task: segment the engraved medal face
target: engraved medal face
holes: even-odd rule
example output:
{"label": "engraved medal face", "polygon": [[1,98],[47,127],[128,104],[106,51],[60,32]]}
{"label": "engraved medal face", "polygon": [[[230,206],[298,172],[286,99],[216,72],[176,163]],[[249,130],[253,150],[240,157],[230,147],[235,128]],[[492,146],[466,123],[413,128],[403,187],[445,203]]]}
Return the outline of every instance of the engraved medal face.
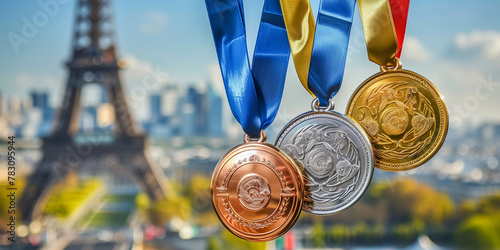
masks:
{"label": "engraved medal face", "polygon": [[262,177],[258,175],[248,175],[242,179],[238,185],[238,195],[240,203],[245,207],[250,210],[257,211],[265,207],[268,203],[271,197],[270,192],[270,188],[268,182]]}
{"label": "engraved medal face", "polygon": [[381,169],[391,171],[401,171],[413,169],[421,165],[431,158],[440,148],[446,136],[448,127],[448,114],[446,106],[441,95],[432,83],[423,77],[413,72],[405,70],[396,70],[379,73],[374,75],[361,84],[352,96],[345,113],[364,128],[372,143],[376,160],[374,165]]}
{"label": "engraved medal face", "polygon": [[302,163],[304,168],[305,195],[303,209],[309,213],[325,215],[336,213],[348,208],[358,201],[366,190],[371,180],[374,168],[373,163],[373,152],[369,141],[363,130],[355,123],[342,114],[332,111],[317,111],[313,112],[307,112],[297,117],[284,127],[278,136],[275,145]]}
{"label": "engraved medal face", "polygon": [[213,174],[211,186],[213,205],[221,221],[229,231],[241,238],[251,241],[268,241],[279,237],[288,231],[299,217],[303,202],[304,186],[301,170],[294,160],[279,149],[270,144],[258,142],[248,142],[235,147],[231,150],[220,160]]}

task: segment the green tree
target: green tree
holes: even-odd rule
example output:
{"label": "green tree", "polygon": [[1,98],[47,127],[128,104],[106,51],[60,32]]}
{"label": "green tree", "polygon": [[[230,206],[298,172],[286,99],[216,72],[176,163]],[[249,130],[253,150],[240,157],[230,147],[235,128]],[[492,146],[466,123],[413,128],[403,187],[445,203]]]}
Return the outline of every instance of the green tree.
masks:
{"label": "green tree", "polygon": [[459,210],[459,212],[461,217],[466,217],[472,215],[476,210],[476,205],[474,201],[469,199],[464,199],[460,205]]}
{"label": "green tree", "polygon": [[332,238],[335,243],[343,243],[347,242],[350,239],[351,235],[350,229],[346,226],[341,224],[339,224],[332,227],[330,234]]}
{"label": "green tree", "polygon": [[458,247],[466,249],[500,249],[500,231],[497,224],[500,224],[500,215],[474,215],[462,223],[459,228],[456,234],[455,242]]}
{"label": "green tree", "polygon": [[356,239],[363,241],[366,241],[368,237],[369,233],[369,230],[367,225],[363,222],[357,222],[353,228],[352,231],[353,231],[353,235],[355,235]]}
{"label": "green tree", "polygon": [[395,226],[394,225],[393,232],[392,231],[395,240],[400,243],[408,243],[412,241],[414,237],[414,235],[410,226],[406,223],[402,223]]}
{"label": "green tree", "polygon": [[315,220],[313,227],[313,241],[314,247],[318,248],[322,248],[326,246],[326,242],[325,238],[326,234],[322,221],[318,220]]}
{"label": "green tree", "polygon": [[217,250],[222,249],[222,246],[220,240],[217,236],[211,236],[208,238],[207,249],[208,250]]}
{"label": "green tree", "polygon": [[150,206],[151,201],[150,200],[147,194],[143,193],[139,193],[135,198],[135,203],[137,208],[140,210],[148,209]]}
{"label": "green tree", "polygon": [[154,204],[150,210],[151,221],[155,224],[160,226],[165,224],[171,219],[177,217],[187,221],[191,218],[192,212],[191,201],[189,198],[181,196],[174,196],[158,201]]}
{"label": "green tree", "polygon": [[482,198],[479,202],[477,209],[479,213],[487,213],[491,214],[500,213],[500,193],[493,195]]}
{"label": "green tree", "polygon": [[410,221],[416,218],[422,219],[427,224],[437,226],[442,224],[445,220],[453,215],[454,211],[454,203],[447,194],[435,191],[435,189],[428,185],[420,183],[412,179],[406,178],[400,178],[394,182],[392,187],[385,196],[388,202],[388,206],[391,210],[391,219],[395,222],[401,222]]}
{"label": "green tree", "polygon": [[223,247],[218,249],[245,250],[265,250],[266,248],[266,242],[252,242],[244,240],[232,234],[232,233],[225,229],[223,229],[222,233]]}
{"label": "green tree", "polygon": [[189,195],[194,196],[207,193],[210,194],[210,192],[211,178],[200,175],[197,175],[193,176],[190,182],[189,189]]}
{"label": "green tree", "polygon": [[371,240],[374,242],[378,242],[382,241],[385,233],[385,229],[384,224],[380,223],[376,223],[378,224],[374,225],[371,231]]}
{"label": "green tree", "polygon": [[374,203],[382,198],[390,191],[392,184],[389,182],[379,182],[372,184],[369,188],[367,194],[362,198],[365,200],[369,202],[370,203]]}
{"label": "green tree", "polygon": [[455,242],[458,247],[463,248],[486,249],[500,249],[500,193],[490,196],[484,197],[474,206],[471,202],[463,203],[462,207],[462,212],[464,216],[471,215],[471,216],[461,223],[455,235]]}
{"label": "green tree", "polygon": [[188,194],[189,198],[193,201],[193,208],[194,212],[203,212],[212,211],[211,195],[210,191],[211,179],[207,177],[199,175],[197,175],[191,178],[188,190]]}
{"label": "green tree", "polygon": [[[70,216],[76,209],[84,204],[91,195],[95,195],[96,193],[103,185],[102,181],[100,179],[94,178],[79,182],[78,179],[73,179],[73,175],[68,175],[67,179],[57,185],[49,191],[48,200],[43,209],[43,214],[53,216],[61,220],[64,220]],[[71,183],[70,185],[65,185],[69,179]]]}

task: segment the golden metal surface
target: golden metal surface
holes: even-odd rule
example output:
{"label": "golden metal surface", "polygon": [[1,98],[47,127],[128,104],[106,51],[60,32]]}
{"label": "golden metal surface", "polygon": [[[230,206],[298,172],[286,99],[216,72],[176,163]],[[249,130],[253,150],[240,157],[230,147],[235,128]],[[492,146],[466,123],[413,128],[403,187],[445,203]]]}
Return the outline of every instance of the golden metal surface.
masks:
{"label": "golden metal surface", "polygon": [[396,69],[387,70],[374,75],[363,82],[353,94],[347,106],[346,114],[359,124],[367,133],[371,141],[376,159],[375,166],[381,169],[391,171],[401,171],[413,169],[421,165],[431,158],[439,149],[444,141],[447,133],[449,120],[448,113],[443,97],[430,81],[415,72]]}
{"label": "golden metal surface", "polygon": [[398,48],[397,36],[391,11],[389,0],[358,0],[357,2],[367,47],[368,56],[371,61],[383,66],[393,66],[395,61]]}
{"label": "golden metal surface", "polygon": [[280,0],[280,3],[286,28],[287,34],[296,71],[300,81],[305,89],[315,98],[315,94],[308,88],[308,80],[310,64],[315,34],[315,21],[309,0],[300,0],[296,1]]}
{"label": "golden metal surface", "polygon": [[285,153],[276,147],[258,140],[243,143],[230,150],[219,162],[214,172],[211,184],[212,202],[219,218],[225,227],[235,235],[246,240],[259,242],[276,239],[288,231],[299,217],[303,204],[304,186],[301,166]]}

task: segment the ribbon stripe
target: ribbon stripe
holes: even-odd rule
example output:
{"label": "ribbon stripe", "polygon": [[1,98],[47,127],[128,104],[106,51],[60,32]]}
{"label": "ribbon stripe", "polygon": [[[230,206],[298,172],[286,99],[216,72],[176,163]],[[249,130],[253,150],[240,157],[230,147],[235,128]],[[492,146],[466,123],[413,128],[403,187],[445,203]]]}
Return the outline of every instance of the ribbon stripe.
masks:
{"label": "ribbon stripe", "polygon": [[349,40],[350,31],[352,23],[355,5],[355,0],[321,0],[316,24],[314,24],[314,20],[310,4],[308,0],[280,0],[286,26],[293,59],[300,79],[304,87],[314,96],[318,98],[321,106],[326,106],[329,100],[339,91],[343,78]]}
{"label": "ribbon stripe", "polygon": [[392,15],[394,22],[395,30],[397,35],[398,47],[398,51],[396,56],[399,58],[401,54],[406,28],[409,9],[410,0],[389,0],[391,8]]}
{"label": "ribbon stripe", "polygon": [[398,47],[397,39],[392,18],[390,5],[388,0],[358,0],[358,5],[366,42],[369,60],[381,66],[394,66],[396,54]]}
{"label": "ribbon stripe", "polygon": [[328,105],[328,101],[338,92],[341,86],[343,78],[351,27],[353,19],[355,4],[355,0],[321,0],[318,15],[311,61],[311,65],[309,71],[308,86],[317,97],[319,99],[320,105],[324,106]]}
{"label": "ribbon stripe", "polygon": [[400,57],[405,34],[409,4],[409,0],[358,0],[358,5],[366,42],[369,60],[383,66],[395,66],[396,58]]}
{"label": "ribbon stripe", "polygon": [[207,10],[224,83],[231,111],[246,133],[253,138],[258,138],[261,130],[263,130],[272,123],[277,113],[282,95],[290,51],[280,7],[279,0],[265,0],[253,58],[252,71],[249,61],[245,29],[243,4],[241,0],[205,0]]}
{"label": "ribbon stripe", "polygon": [[298,1],[280,0],[284,20],[287,27],[288,40],[289,40],[292,56],[298,77],[304,88],[314,97],[316,97],[314,93],[309,89],[307,84],[312,51],[315,32],[315,21],[309,1]]}

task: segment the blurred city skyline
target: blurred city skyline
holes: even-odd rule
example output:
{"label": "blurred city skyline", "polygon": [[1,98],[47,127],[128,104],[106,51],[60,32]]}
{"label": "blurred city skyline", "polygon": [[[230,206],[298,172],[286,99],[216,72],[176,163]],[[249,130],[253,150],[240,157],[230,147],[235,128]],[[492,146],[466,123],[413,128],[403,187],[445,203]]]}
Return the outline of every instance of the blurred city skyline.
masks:
{"label": "blurred city skyline", "polygon": [[[500,3],[495,1],[484,1],[480,4],[470,1],[448,1],[412,1],[408,20],[407,33],[402,55],[403,67],[421,74],[431,80],[443,94],[449,108],[451,127],[458,127],[470,123],[477,125],[483,122],[500,122],[500,115],[496,115],[494,107],[500,105],[500,99],[494,97],[500,88],[500,77],[496,70],[500,65],[500,29],[496,24],[500,23],[500,18],[496,13]],[[148,118],[149,101],[148,96],[170,84],[182,86],[193,85],[203,88],[207,82],[212,82],[217,93],[223,97],[225,123],[230,122],[227,102],[225,97],[214,47],[203,1],[136,2],[127,0],[113,3],[112,11],[114,16],[118,51],[126,66],[121,75],[126,93],[134,99],[129,102],[136,121],[145,122]],[[50,91],[50,105],[56,107],[60,105],[67,76],[64,64],[70,58],[73,18],[75,2],[45,0],[37,2],[21,1],[1,3],[0,16],[0,33],[5,38],[0,40],[0,73],[2,77],[0,92],[6,98],[10,97],[27,98],[32,91]],[[338,111],[343,112],[350,95],[362,81],[378,71],[378,66],[368,61],[359,16],[357,11],[353,25],[343,86],[335,99]],[[290,63],[281,112],[276,119],[285,121],[308,109],[311,99],[299,83],[292,63]],[[257,1],[245,1],[249,50],[253,50],[263,0]],[[319,1],[314,0],[310,3],[316,12]]]}
{"label": "blurred city skyline", "polygon": [[[225,137],[234,135],[235,120],[229,125],[223,123],[223,116],[222,97],[215,91],[211,82],[202,88],[191,85],[184,88],[170,84],[162,87],[154,93],[147,95],[147,119],[141,122],[137,122],[141,127],[144,133],[155,138],[164,138],[180,136],[189,137]],[[57,120],[58,107],[53,106],[48,102],[52,94],[48,91],[31,90],[28,97],[22,98],[16,97],[10,98],[0,95],[1,136],[13,134],[20,138],[29,139],[42,138],[50,135]],[[82,96],[81,113],[79,117],[79,128],[78,133],[109,133],[113,131],[115,124],[114,112],[108,96],[108,92],[102,86],[95,84],[90,84],[83,87]]]}

